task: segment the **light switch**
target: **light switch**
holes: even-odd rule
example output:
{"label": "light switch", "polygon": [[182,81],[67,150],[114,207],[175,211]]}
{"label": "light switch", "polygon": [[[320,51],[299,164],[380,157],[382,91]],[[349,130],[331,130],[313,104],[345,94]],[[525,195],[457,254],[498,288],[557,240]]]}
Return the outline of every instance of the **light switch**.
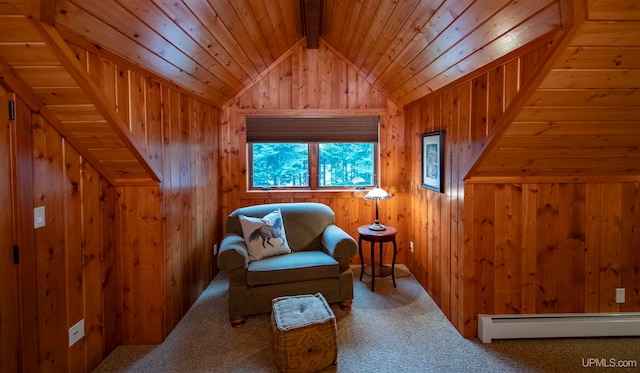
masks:
{"label": "light switch", "polygon": [[45,212],[45,206],[42,206],[34,208],[34,228],[37,229],[45,226],[46,225]]}
{"label": "light switch", "polygon": [[625,288],[617,288],[616,291],[616,303],[625,303]]}

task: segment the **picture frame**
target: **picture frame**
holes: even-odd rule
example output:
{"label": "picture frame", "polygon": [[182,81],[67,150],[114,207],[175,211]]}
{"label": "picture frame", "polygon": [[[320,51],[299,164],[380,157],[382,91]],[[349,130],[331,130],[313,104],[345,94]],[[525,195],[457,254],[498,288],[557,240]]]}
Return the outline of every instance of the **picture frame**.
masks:
{"label": "picture frame", "polygon": [[421,134],[421,145],[422,153],[421,164],[421,183],[423,187],[433,190],[437,192],[444,193],[444,131],[440,130]]}

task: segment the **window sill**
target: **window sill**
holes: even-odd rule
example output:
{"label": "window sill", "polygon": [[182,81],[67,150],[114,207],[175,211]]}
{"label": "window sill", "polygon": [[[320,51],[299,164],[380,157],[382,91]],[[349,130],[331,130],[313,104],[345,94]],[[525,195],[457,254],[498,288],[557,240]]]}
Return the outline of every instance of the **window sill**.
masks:
{"label": "window sill", "polygon": [[289,189],[259,190],[249,190],[245,191],[245,195],[253,197],[260,196],[260,198],[267,198],[271,196],[274,198],[280,198],[284,195],[289,195],[295,198],[310,198],[321,195],[325,197],[329,195],[333,197],[361,197],[369,191],[372,187],[365,189],[318,189],[314,190],[308,189]]}

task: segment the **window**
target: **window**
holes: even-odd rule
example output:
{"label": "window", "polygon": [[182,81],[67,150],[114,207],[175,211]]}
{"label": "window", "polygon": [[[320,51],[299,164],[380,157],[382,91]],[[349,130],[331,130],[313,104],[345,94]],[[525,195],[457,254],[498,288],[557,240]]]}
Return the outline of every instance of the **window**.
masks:
{"label": "window", "polygon": [[250,189],[270,189],[274,188],[295,189],[348,188],[374,186],[375,178],[378,131],[378,117],[287,118],[265,117],[247,117],[247,133],[250,185]]}
{"label": "window", "polygon": [[334,187],[373,186],[375,173],[374,151],[375,147],[375,143],[322,143],[318,145],[318,185],[321,187]]}
{"label": "window", "polygon": [[257,143],[252,145],[251,154],[252,154],[251,169],[251,187],[258,188],[285,187],[309,187],[309,150],[307,144],[293,143]]}

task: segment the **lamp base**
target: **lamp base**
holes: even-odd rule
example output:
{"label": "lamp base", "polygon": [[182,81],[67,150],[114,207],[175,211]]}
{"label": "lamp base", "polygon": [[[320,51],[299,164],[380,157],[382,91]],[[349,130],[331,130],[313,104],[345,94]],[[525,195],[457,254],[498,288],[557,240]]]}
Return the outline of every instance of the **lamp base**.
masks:
{"label": "lamp base", "polygon": [[386,226],[382,224],[378,223],[375,223],[369,226],[369,230],[378,231],[382,231],[386,230]]}

